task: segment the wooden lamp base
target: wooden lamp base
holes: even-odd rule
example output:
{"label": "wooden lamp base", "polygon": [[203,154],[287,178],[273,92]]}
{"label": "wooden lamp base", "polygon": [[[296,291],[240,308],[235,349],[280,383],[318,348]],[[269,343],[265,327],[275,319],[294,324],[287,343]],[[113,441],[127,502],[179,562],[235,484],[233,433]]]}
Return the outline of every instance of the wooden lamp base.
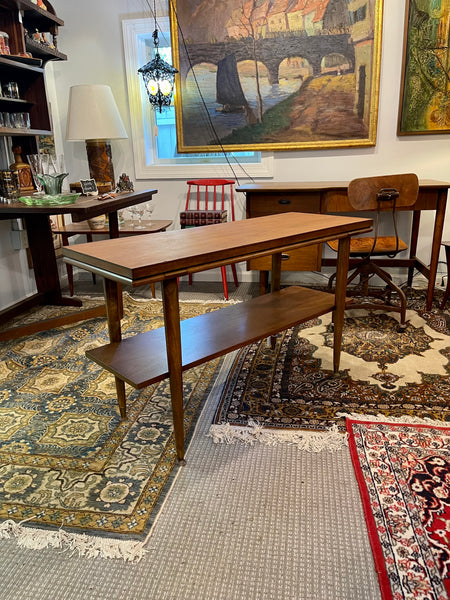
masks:
{"label": "wooden lamp base", "polygon": [[115,181],[110,142],[107,140],[101,140],[93,139],[91,140],[86,140],[86,147],[89,166],[90,176],[92,178],[97,182],[104,183],[111,182],[111,189],[115,189]]}

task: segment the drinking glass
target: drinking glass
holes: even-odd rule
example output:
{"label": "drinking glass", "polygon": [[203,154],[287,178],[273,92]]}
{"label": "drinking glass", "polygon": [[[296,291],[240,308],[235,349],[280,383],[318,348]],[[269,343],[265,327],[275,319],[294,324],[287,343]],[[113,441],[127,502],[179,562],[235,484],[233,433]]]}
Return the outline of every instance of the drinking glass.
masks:
{"label": "drinking glass", "polygon": [[30,127],[30,118],[28,113],[24,112],[20,112],[16,113],[13,113],[12,116],[13,120],[13,124],[15,128],[24,129],[29,129]]}
{"label": "drinking glass", "polygon": [[151,217],[155,207],[154,202],[150,202],[152,201],[145,203],[145,210],[148,216],[149,222],[148,220],[147,226],[152,226]]}
{"label": "drinking glass", "polygon": [[4,127],[11,128],[12,128],[13,125],[12,124],[11,113],[7,112],[4,112],[2,113],[3,117]]}
{"label": "drinking glass", "polygon": [[49,167],[48,174],[52,175],[56,175],[66,173],[66,170],[64,157],[63,153],[58,155],[49,155]]}
{"label": "drinking glass", "polygon": [[27,156],[27,160],[30,165],[33,178],[35,186],[38,192],[43,192],[43,187],[40,181],[37,176],[39,174],[43,174],[42,159],[43,155],[39,154],[32,154]]}
{"label": "drinking glass", "polygon": [[135,229],[144,229],[147,227],[143,224],[142,220],[146,209],[145,204],[139,204],[134,207],[136,216],[137,218],[137,225],[134,226]]}
{"label": "drinking glass", "polygon": [[3,94],[4,97],[9,98],[15,99],[19,99],[19,90],[17,82],[10,82],[3,84],[2,88]]}

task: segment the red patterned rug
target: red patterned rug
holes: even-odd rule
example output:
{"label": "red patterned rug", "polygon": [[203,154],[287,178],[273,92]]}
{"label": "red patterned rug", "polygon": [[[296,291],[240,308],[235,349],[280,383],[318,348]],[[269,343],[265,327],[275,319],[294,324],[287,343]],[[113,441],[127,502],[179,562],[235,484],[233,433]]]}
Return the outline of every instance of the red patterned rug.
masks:
{"label": "red patterned rug", "polygon": [[354,467],[359,486],[383,600],[447,600],[450,596],[450,427],[409,423],[356,420],[349,418],[347,422],[350,449]]}

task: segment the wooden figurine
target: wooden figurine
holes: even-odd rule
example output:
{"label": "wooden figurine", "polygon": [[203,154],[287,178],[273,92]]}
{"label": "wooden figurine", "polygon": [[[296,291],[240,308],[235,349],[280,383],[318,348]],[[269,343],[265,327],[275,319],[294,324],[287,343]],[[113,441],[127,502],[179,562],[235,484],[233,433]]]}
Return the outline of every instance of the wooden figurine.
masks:
{"label": "wooden figurine", "polygon": [[119,180],[116,187],[116,192],[132,192],[134,191],[134,187],[133,182],[132,182],[127,174],[123,173],[119,178]]}

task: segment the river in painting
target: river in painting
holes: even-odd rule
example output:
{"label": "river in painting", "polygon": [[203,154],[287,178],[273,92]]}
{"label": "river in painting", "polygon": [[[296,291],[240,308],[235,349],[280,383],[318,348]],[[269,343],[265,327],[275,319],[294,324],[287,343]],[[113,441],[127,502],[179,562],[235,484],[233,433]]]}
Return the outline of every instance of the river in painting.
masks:
{"label": "river in painting", "polygon": [[[245,112],[230,113],[221,111],[222,106],[216,102],[216,77],[217,69],[211,65],[197,65],[192,72],[188,75],[183,93],[183,127],[185,146],[201,146],[213,144],[213,140],[224,138],[234,130],[244,127],[248,124]],[[280,70],[279,84],[270,85],[267,75],[263,70],[260,76],[260,89],[263,107],[263,113],[298,90],[302,84],[303,78],[309,71],[300,64],[292,64],[288,67]],[[239,67],[239,77],[245,97],[251,109],[257,115],[257,93],[256,78],[252,67],[248,64]]]}

